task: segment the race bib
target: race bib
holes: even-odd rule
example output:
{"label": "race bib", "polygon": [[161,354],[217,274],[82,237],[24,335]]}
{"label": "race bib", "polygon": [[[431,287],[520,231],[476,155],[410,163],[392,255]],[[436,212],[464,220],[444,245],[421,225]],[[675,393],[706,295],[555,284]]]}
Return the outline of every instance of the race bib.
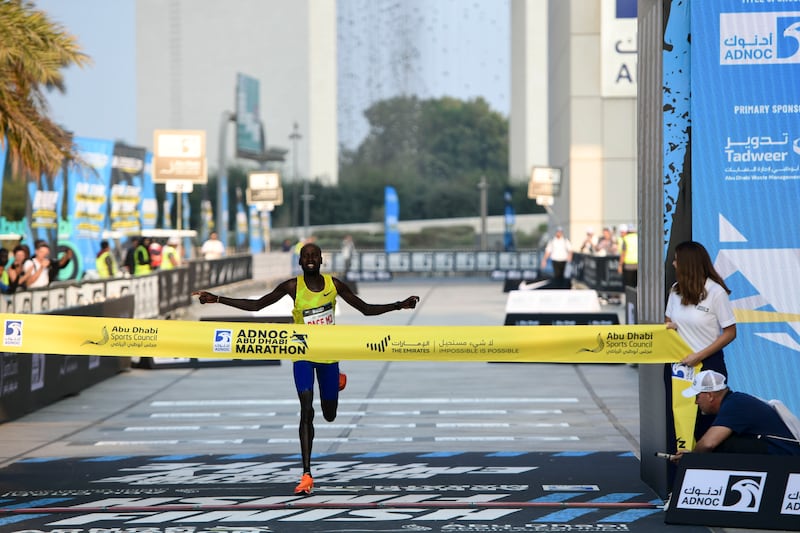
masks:
{"label": "race bib", "polygon": [[318,325],[329,325],[334,324],[333,303],[327,303],[325,305],[311,309],[303,310],[303,319],[305,324],[309,325],[313,324]]}

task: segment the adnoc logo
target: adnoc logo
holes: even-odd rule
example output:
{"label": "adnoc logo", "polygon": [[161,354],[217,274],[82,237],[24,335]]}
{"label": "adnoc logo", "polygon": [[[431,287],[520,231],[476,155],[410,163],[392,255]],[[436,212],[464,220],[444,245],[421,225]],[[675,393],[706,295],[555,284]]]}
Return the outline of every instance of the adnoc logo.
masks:
{"label": "adnoc logo", "polygon": [[20,320],[5,320],[3,346],[22,346],[22,338],[23,322]]}
{"label": "adnoc logo", "polygon": [[677,507],[689,509],[746,512],[755,513],[759,511],[767,475],[765,472],[712,470],[698,469],[687,469],[677,502]]}
{"label": "adnoc logo", "polygon": [[216,352],[230,353],[232,344],[232,331],[228,329],[217,329],[214,334],[213,351]]}
{"label": "adnoc logo", "polygon": [[759,65],[800,63],[800,12],[766,12],[762,13],[720,13],[720,65]]}

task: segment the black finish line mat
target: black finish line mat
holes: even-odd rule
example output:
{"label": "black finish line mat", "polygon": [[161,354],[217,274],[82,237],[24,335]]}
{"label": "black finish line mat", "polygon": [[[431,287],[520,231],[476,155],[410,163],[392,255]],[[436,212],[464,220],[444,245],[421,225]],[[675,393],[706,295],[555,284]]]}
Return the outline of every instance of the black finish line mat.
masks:
{"label": "black finish line mat", "polygon": [[292,491],[299,479],[299,456],[273,454],[126,456],[75,458],[56,457],[23,459],[0,470],[0,531],[34,533],[206,533],[361,532],[658,532],[662,531],[709,532],[706,527],[665,525],[661,500],[639,478],[640,461],[630,453],[603,452],[517,453],[431,453],[376,453],[319,455],[311,462],[316,486],[311,496],[295,496]]}

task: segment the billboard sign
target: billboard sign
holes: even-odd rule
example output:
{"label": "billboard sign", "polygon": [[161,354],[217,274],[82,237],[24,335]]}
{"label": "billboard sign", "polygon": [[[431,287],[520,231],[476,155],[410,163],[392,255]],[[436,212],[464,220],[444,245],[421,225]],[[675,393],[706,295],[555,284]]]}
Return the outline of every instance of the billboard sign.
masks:
{"label": "billboard sign", "polygon": [[259,80],[240,73],[237,77],[236,98],[236,157],[259,159],[265,151],[266,142],[264,138],[260,115],[259,97],[260,87]]}
{"label": "billboard sign", "polygon": [[152,170],[154,183],[167,183],[174,180],[188,181],[192,183],[203,184],[207,183],[206,142],[206,132],[202,130],[155,130],[154,135],[154,144],[155,150]]}

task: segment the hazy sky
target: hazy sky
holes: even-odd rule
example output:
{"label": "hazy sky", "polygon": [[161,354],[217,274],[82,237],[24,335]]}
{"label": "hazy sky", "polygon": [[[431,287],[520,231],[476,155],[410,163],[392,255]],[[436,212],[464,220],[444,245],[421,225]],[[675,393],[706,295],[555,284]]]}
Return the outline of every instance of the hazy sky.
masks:
{"label": "hazy sky", "polygon": [[[495,110],[508,116],[510,103],[510,38],[509,0],[338,0],[339,58],[338,101],[340,142],[350,147],[357,145],[368,130],[362,112],[374,101],[402,94],[415,94],[423,98],[450,96],[467,99],[483,96]],[[70,68],[65,73],[67,95],[54,93],[49,96],[52,115],[63,126],[80,136],[111,139],[134,143],[136,138],[135,6],[135,0],[35,0],[36,5],[76,36],[84,52],[92,58],[92,64],[82,69]]]}
{"label": "hazy sky", "polygon": [[120,140],[133,143],[136,137],[135,35],[134,23],[135,13],[134,0],[35,0],[37,7],[47,12],[53,20],[63,25],[68,32],[76,36],[83,51],[92,58],[92,64],[82,69],[70,68],[65,71],[66,94],[52,93],[49,98],[53,118],[64,127],[79,136]]}
{"label": "hazy sky", "polygon": [[337,17],[338,29],[339,141],[352,149],[363,137],[369,128],[362,112],[373,102],[403,94],[412,94],[424,99],[451,96],[466,100],[482,96],[494,110],[508,116],[510,105],[510,0],[339,0]]}

